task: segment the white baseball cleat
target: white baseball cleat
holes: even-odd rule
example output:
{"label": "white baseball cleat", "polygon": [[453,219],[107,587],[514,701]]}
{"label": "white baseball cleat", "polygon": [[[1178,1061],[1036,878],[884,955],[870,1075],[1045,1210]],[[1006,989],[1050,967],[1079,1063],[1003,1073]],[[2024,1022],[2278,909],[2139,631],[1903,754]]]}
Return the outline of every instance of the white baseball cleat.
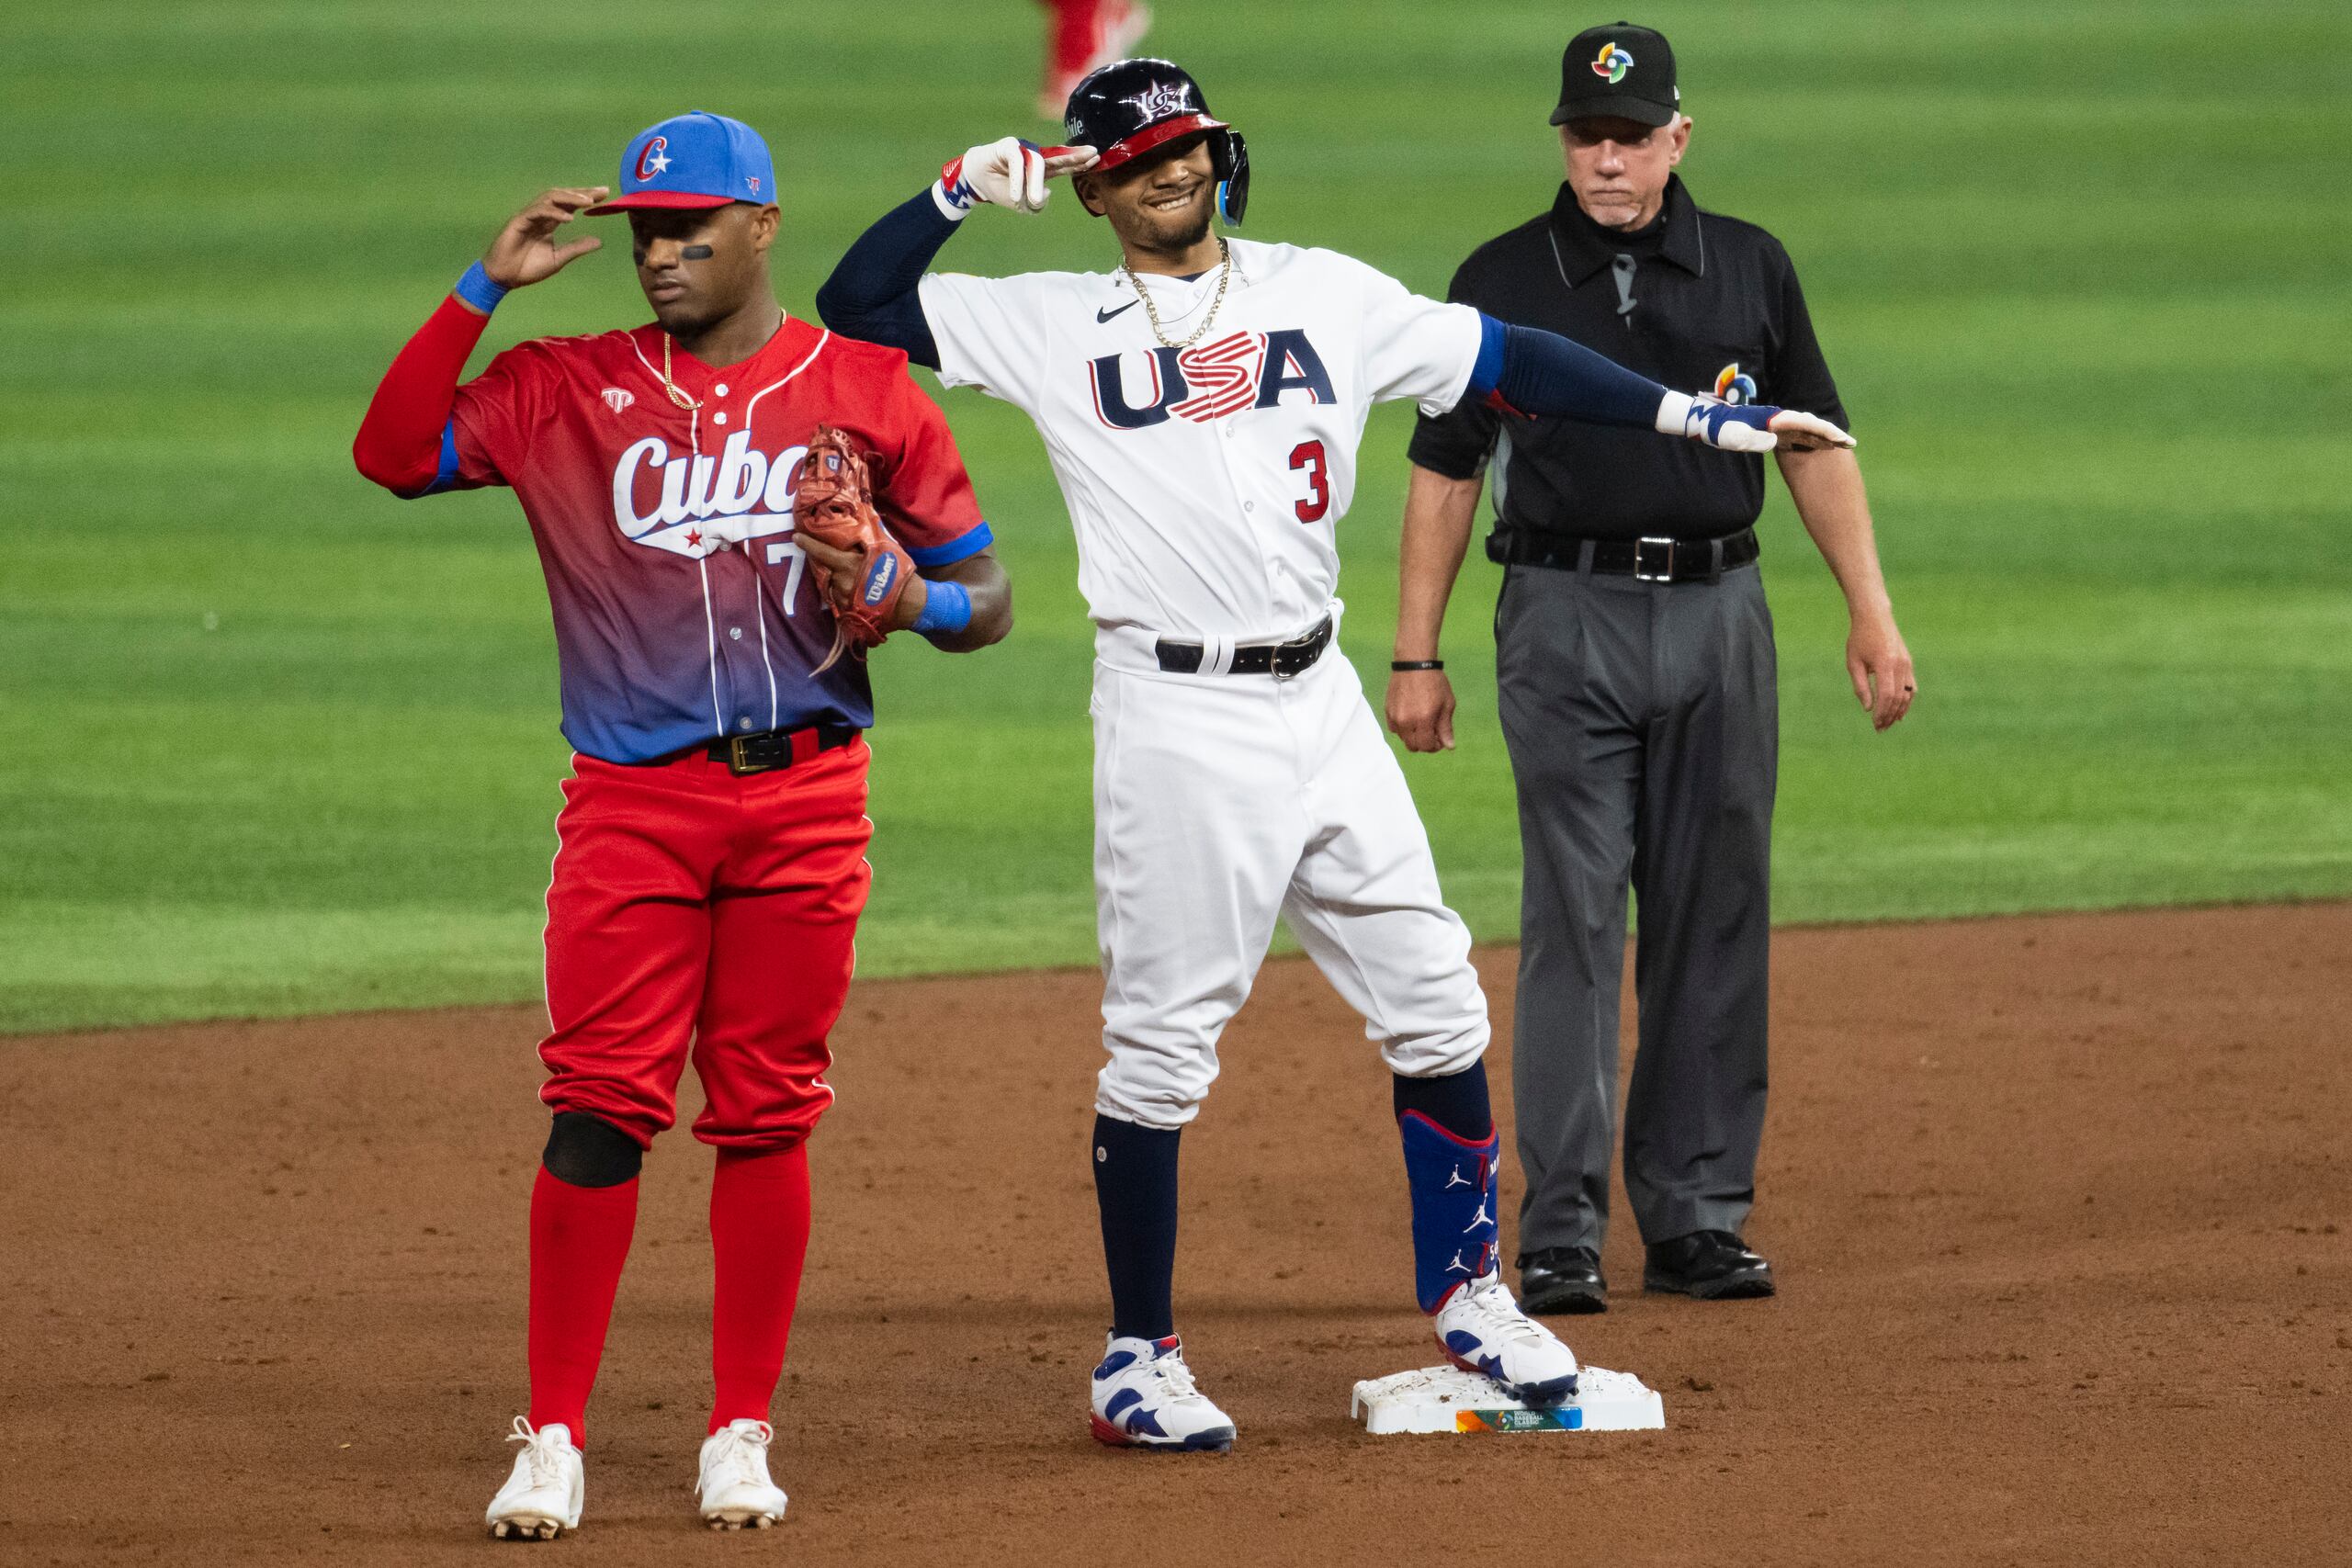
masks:
{"label": "white baseball cleat", "polygon": [[702,1519],[713,1529],[766,1529],[781,1520],[787,1506],[787,1495],[772,1482],[767,1464],[767,1450],[773,1439],[773,1427],[764,1422],[741,1417],[707,1438],[701,1448],[697,1491]]}
{"label": "white baseball cleat", "polygon": [[584,1459],[565,1424],[553,1423],[534,1430],[524,1417],[517,1416],[508,1440],[523,1443],[509,1478],[492,1501],[485,1516],[490,1533],[497,1539],[551,1540],[579,1525],[584,1496]]}
{"label": "white baseball cleat", "polygon": [[1176,1335],[1157,1340],[1113,1336],[1107,1341],[1105,1357],[1093,1371],[1091,1388],[1091,1434],[1107,1446],[1159,1450],[1224,1452],[1229,1450],[1237,1433],[1230,1418],[1197,1390]]}
{"label": "white baseball cleat", "polygon": [[1497,1271],[1457,1285],[1433,1315],[1436,1337],[1454,1366],[1487,1377],[1531,1408],[1555,1405],[1576,1394],[1578,1368],[1575,1355],[1551,1331],[1524,1314]]}

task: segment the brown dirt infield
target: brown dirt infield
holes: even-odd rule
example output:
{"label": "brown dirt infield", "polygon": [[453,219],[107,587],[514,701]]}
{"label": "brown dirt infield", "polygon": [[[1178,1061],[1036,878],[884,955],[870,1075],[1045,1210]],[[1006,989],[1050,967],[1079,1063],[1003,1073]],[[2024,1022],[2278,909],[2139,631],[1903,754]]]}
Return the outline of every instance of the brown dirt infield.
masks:
{"label": "brown dirt infield", "polygon": [[[758,1537],[696,1529],[688,1489],[706,1393],[707,1153],[678,1133],[658,1144],[591,1430],[589,1513],[582,1534],[551,1546],[493,1545],[475,1521],[507,1463],[499,1438],[520,1405],[526,1197],[540,1131],[530,1008],[236,1023],[1,1041],[0,1562],[445,1562],[529,1550],[569,1562],[1369,1562],[1497,1554],[1512,1562],[2344,1562],[2352,1481],[2352,905],[1794,931],[1778,939],[1775,1095],[1754,1238],[1783,1273],[1778,1301],[1710,1305],[1641,1295],[1630,1224],[1611,1238],[1611,1313],[1563,1324],[1586,1360],[1638,1372],[1666,1395],[1664,1434],[1367,1438],[1347,1420],[1350,1382],[1435,1359],[1411,1303],[1401,1168],[1375,1057],[1311,968],[1276,962],[1229,1040],[1227,1077],[1186,1146],[1187,1203],[1178,1297],[1195,1366],[1242,1432],[1227,1459],[1114,1455],[1087,1440],[1080,1403],[1105,1312],[1085,1157],[1096,977],[1072,972],[861,985],[837,1039],[840,1104],[813,1143],[820,1210],[809,1280],[777,1414],[786,1524]],[[1512,955],[1480,955],[1499,1020],[1509,1020]]]}

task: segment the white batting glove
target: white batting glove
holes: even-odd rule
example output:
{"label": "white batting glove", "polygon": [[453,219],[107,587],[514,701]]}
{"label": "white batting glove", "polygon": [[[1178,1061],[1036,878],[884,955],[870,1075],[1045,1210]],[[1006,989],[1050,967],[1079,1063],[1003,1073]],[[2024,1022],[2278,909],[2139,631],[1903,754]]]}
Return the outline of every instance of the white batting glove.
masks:
{"label": "white batting glove", "polygon": [[1817,450],[1830,447],[1851,448],[1857,444],[1852,436],[1831,423],[1800,412],[1766,405],[1730,404],[1710,397],[1697,397],[1669,392],[1662,400],[1655,424],[1659,433],[1695,439],[1721,450],[1758,454],[1781,447],[1795,450]]}
{"label": "white batting glove", "polygon": [[1010,137],[971,149],[945,164],[933,189],[933,198],[946,217],[961,219],[977,203],[990,203],[1030,214],[1043,210],[1048,198],[1047,180],[1059,175],[1082,172],[1098,162],[1094,149],[1083,147],[1042,147],[1019,138]]}

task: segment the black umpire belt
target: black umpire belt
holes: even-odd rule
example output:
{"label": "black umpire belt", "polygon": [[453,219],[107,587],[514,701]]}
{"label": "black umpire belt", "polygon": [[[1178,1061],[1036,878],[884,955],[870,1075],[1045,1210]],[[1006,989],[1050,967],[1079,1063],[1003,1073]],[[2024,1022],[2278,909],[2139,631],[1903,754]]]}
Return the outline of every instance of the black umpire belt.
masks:
{"label": "black umpire belt", "polygon": [[1498,530],[1487,539],[1487,557],[1496,563],[1632,576],[1640,581],[1658,582],[1713,581],[1725,570],[1747,565],[1759,558],[1760,546],[1753,527],[1715,538],[1644,537],[1633,540],[1580,538],[1573,536]]}
{"label": "black umpire belt", "polygon": [[[1287,642],[1237,645],[1225,674],[1271,674],[1284,679],[1299,675],[1316,664],[1332,642],[1333,622],[1328,615],[1307,634]],[[1159,638],[1154,647],[1161,671],[1190,674],[1201,672],[1207,657],[1204,644]]]}
{"label": "black umpire belt", "polygon": [[[706,748],[709,760],[726,763],[732,773],[742,776],[786,768],[823,752],[847,746],[859,738],[861,729],[849,726],[822,724],[796,730],[775,730],[719,738]],[[703,748],[691,748],[678,755],[687,756]]]}

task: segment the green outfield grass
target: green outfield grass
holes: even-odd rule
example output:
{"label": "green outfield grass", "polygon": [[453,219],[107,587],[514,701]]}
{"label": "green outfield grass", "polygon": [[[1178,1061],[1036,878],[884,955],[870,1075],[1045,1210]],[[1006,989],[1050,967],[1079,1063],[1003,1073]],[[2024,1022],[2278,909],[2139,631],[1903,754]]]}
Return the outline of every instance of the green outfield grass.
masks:
{"label": "green outfield grass", "polygon": [[[0,21],[0,118],[14,210],[0,312],[0,1028],[536,997],[539,910],[562,761],[545,596],[521,516],[501,491],[400,504],[356,478],[347,443],[383,363],[508,212],[545,184],[605,180],[631,130],[687,106],[743,115],[771,136],[786,191],[780,284],[797,312],[855,231],[970,141],[1028,130],[1038,17],[1027,4],[797,5],[88,4]],[[1873,738],[1844,689],[1840,604],[1781,498],[1765,522],[1785,694],[1778,911],[1793,921],[2352,893],[2352,539],[2346,539],[2352,28],[2341,5],[1966,4],[1934,7],[1671,1],[1635,11],[1673,36],[1698,133],[1685,172],[1702,202],[1770,225],[1795,254],[1856,425],[1923,697],[1897,732]],[[967,391],[945,398],[1019,589],[1016,637],[970,660],[895,643],[877,657],[876,883],[860,946],[865,974],[1090,962],[1088,648],[1069,532],[1036,437],[1019,415]],[[1559,172],[1545,120],[1565,36],[1617,7],[1162,0],[1154,47],[1186,61],[1250,137],[1259,172],[1250,233],[1346,248],[1434,294],[1468,247],[1547,205]],[[1514,933],[1519,848],[1486,636],[1494,570],[1467,571],[1447,649],[1464,701],[1458,753],[1408,763],[1453,897],[1483,940]],[[1387,651],[1407,418],[1375,415],[1345,543],[1349,650],[1374,672]],[[508,302],[491,343],[643,319],[621,245]],[[959,269],[1102,265],[1107,235],[1067,201],[1036,221],[984,211],[950,253]]]}

